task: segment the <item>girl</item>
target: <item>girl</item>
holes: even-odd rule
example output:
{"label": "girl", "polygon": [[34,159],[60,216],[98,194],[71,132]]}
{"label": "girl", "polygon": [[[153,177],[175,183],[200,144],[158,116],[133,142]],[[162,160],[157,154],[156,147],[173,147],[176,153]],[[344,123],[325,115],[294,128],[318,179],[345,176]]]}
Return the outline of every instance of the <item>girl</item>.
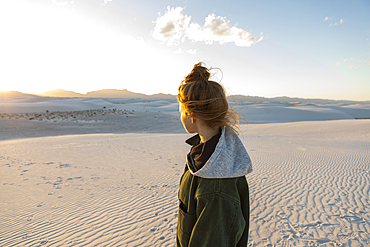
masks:
{"label": "girl", "polygon": [[209,70],[198,63],[179,86],[177,98],[180,105],[181,121],[187,133],[198,133],[185,142],[192,146],[187,156],[187,161],[184,173],[181,178],[179,192],[179,207],[176,242],[178,247],[199,247],[208,246],[212,247],[247,246],[249,230],[249,190],[245,175],[252,171],[251,161],[247,152],[235,131],[235,126],[238,122],[238,114],[229,108],[224,89],[219,83],[209,80],[210,76]]}

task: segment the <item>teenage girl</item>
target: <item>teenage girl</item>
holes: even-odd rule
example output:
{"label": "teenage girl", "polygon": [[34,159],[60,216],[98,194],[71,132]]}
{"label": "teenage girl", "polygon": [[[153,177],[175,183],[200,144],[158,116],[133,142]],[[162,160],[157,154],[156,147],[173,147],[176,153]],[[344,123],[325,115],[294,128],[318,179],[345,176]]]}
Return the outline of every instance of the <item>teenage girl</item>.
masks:
{"label": "teenage girl", "polygon": [[192,146],[187,156],[187,161],[184,173],[181,178],[179,192],[179,208],[176,241],[178,247],[216,247],[247,246],[249,230],[249,190],[245,175],[252,171],[251,161],[245,148],[236,133],[235,127],[238,122],[238,116],[236,112],[229,108],[224,89],[219,83],[209,80],[210,76],[209,70],[198,63],[179,86],[177,98],[180,105],[181,121],[187,133],[198,133],[185,142]]}

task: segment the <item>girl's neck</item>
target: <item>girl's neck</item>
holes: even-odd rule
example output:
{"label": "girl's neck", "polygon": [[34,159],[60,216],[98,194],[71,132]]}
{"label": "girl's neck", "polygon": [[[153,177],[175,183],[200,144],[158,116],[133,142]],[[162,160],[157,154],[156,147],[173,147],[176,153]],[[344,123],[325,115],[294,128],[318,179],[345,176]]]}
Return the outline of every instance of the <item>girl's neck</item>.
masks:
{"label": "girl's neck", "polygon": [[217,126],[213,128],[208,127],[200,128],[198,129],[198,133],[200,137],[202,143],[210,139],[221,131],[221,128],[218,126]]}

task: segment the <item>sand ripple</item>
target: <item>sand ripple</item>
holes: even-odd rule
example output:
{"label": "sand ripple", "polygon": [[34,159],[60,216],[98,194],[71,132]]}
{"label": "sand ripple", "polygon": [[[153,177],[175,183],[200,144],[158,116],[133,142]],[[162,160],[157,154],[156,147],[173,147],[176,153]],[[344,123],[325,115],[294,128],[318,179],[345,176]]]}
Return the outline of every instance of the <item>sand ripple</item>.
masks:
{"label": "sand ripple", "polygon": [[[177,215],[177,194],[179,179],[184,167],[184,157],[189,148],[183,141],[189,136],[184,134],[99,134],[51,137],[6,141],[0,142],[0,246],[174,246]],[[368,121],[347,120],[343,121],[257,125],[251,125],[242,138],[254,165],[254,172],[248,175],[251,199],[251,220],[249,246],[370,246],[370,146]],[[327,134],[326,126],[330,126],[331,133]]]}
{"label": "sand ripple", "polygon": [[[2,153],[0,159],[2,187],[1,192],[0,217],[1,229],[0,246],[31,246],[35,245],[58,246],[173,246],[177,216],[177,194],[179,177],[183,168],[183,157],[173,155],[175,150],[166,151],[152,144],[153,137],[161,142],[170,143],[177,149],[186,152],[186,146],[182,142],[174,143],[171,135],[160,136],[160,135],[128,135],[118,137],[114,135],[84,136],[57,137],[3,142],[0,146]],[[15,147],[21,154],[19,158],[13,152]]]}
{"label": "sand ripple", "polygon": [[247,141],[257,144],[251,154],[253,158],[255,171],[249,178],[251,198],[251,219],[250,246],[366,246],[370,245],[370,182],[369,166],[370,148],[370,141],[359,138],[321,138],[317,137],[307,138],[296,137],[254,136],[250,132],[251,138]]}

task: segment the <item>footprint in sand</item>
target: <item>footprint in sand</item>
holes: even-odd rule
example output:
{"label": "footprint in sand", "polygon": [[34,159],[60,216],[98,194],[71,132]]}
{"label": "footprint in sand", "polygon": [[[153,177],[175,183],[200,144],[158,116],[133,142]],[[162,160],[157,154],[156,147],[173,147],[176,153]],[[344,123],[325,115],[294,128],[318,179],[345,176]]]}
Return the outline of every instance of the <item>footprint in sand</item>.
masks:
{"label": "footprint in sand", "polygon": [[44,240],[40,242],[40,245],[46,245],[48,242],[48,240]]}
{"label": "footprint in sand", "polygon": [[319,244],[323,244],[327,243],[332,242],[330,239],[324,238],[322,239],[316,239],[315,241]]}
{"label": "footprint in sand", "polygon": [[356,216],[343,216],[339,218],[344,219],[350,222],[362,223],[366,223],[366,222],[362,217]]}
{"label": "footprint in sand", "polygon": [[59,164],[59,168],[63,168],[70,167],[72,166],[69,164]]}
{"label": "footprint in sand", "polygon": [[27,221],[31,221],[35,218],[34,217],[33,215],[29,216],[28,216],[26,220]]}

